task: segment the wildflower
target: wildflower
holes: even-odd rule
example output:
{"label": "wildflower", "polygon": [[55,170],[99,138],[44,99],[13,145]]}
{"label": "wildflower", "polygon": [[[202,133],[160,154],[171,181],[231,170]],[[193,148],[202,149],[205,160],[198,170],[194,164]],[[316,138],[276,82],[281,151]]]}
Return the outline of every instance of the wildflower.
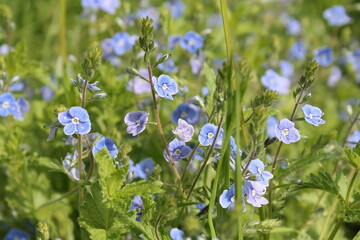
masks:
{"label": "wildflower", "polygon": [[128,133],[133,135],[134,136],[138,135],[139,134],[143,131],[144,131],[146,127],[146,123],[148,122],[148,117],[149,113],[142,111],[135,111],[127,113],[124,119],[125,124],[127,124],[128,125],[127,130]]}
{"label": "wildflower", "polygon": [[300,60],[304,59],[306,55],[307,49],[303,42],[299,41],[296,41],[292,46],[290,50],[290,59],[295,60]]}
{"label": "wildflower", "polygon": [[288,35],[295,36],[300,34],[302,29],[301,26],[300,22],[296,19],[292,17],[288,17],[286,20],[285,25],[286,23],[286,30]]}
{"label": "wildflower", "polygon": [[324,124],[325,122],[321,117],[324,113],[317,107],[315,107],[307,104],[302,107],[302,111],[303,110],[305,116],[305,120],[309,123],[315,126],[319,126],[319,124]]}
{"label": "wildflower", "polygon": [[291,78],[294,72],[294,67],[292,63],[288,61],[284,60],[280,60],[279,63],[280,70],[282,75],[288,78]]}
{"label": "wildflower", "polygon": [[176,83],[174,79],[171,78],[167,75],[161,74],[155,82],[154,85],[155,90],[161,98],[162,97],[170,100],[174,100],[173,99],[172,95],[176,94],[178,92],[178,88]]}
{"label": "wildflower", "polygon": [[95,158],[96,153],[105,147],[106,147],[112,158],[116,158],[118,153],[118,149],[114,143],[112,139],[105,137],[101,137],[100,139],[95,145],[92,150],[92,153]]}
{"label": "wildflower", "polygon": [[172,228],[170,232],[170,236],[172,240],[183,240],[184,232],[181,230],[177,228]]}
{"label": "wildflower", "polygon": [[82,134],[86,134],[90,132],[91,128],[91,123],[87,111],[81,107],[75,106],[76,107],[72,107],[68,110],[63,112],[58,115],[58,119],[61,124],[65,126],[64,129],[64,133],[67,135],[71,135],[77,132],[77,133]]}
{"label": "wildflower", "polygon": [[103,55],[104,58],[109,60],[109,59],[115,55],[114,48],[113,39],[111,38],[106,38],[101,42],[101,46]]}
{"label": "wildflower", "polygon": [[167,8],[170,12],[171,16],[176,19],[177,18],[181,17],[183,13],[184,9],[184,3],[181,1],[178,0],[176,1],[165,2],[166,9]]}
{"label": "wildflower", "polygon": [[122,55],[127,51],[131,50],[135,43],[137,37],[135,36],[131,36],[126,32],[118,32],[112,37],[113,45],[114,52],[118,55]]}
{"label": "wildflower", "polygon": [[179,118],[183,119],[184,120],[188,123],[192,125],[196,124],[198,123],[200,118],[201,110],[198,106],[191,104],[183,103],[179,105],[178,106],[172,114],[172,121],[175,123],[177,123]]}
{"label": "wildflower", "polygon": [[331,48],[326,46],[319,48],[314,51],[314,59],[317,61],[320,66],[324,66],[324,67],[328,66],[332,63],[333,59],[333,52]]}
{"label": "wildflower", "polygon": [[269,69],[264,73],[266,74],[262,76],[261,79],[262,84],[269,89],[275,91],[279,94],[285,94],[289,93],[289,88],[291,83],[289,79],[281,76],[277,73],[271,69]]}
{"label": "wildflower", "polygon": [[262,161],[258,159],[254,159],[253,161],[252,159],[249,165],[248,170],[252,173],[256,175],[256,180],[258,181],[265,186],[269,186],[268,180],[272,179],[274,175],[267,171],[264,171],[265,166],[263,162]]}
{"label": "wildflower", "polygon": [[185,36],[181,39],[180,44],[181,48],[185,49],[186,50],[190,53],[192,54],[197,53],[195,52],[203,47],[204,38],[196,32],[190,31],[185,34]]}
{"label": "wildflower", "polygon": [[[213,142],[215,138],[218,127],[210,123],[207,123],[201,128],[200,133],[198,139],[201,145],[204,146],[210,146]],[[222,139],[220,134],[219,132],[216,144],[221,145]]]}
{"label": "wildflower", "polygon": [[277,117],[271,116],[268,118],[267,125],[267,133],[268,137],[272,138],[276,136],[275,133],[275,127],[278,123],[277,119],[275,118]]}
{"label": "wildflower", "polygon": [[189,124],[184,120],[180,118],[178,120],[178,124],[177,128],[172,131],[175,134],[179,137],[181,141],[185,142],[189,142],[191,139],[194,133],[194,129],[192,125]]}
{"label": "wildflower", "polygon": [[134,178],[138,177],[144,179],[148,179],[148,174],[151,174],[154,170],[155,169],[154,162],[151,158],[146,158],[131,168],[130,169],[132,172],[133,170],[133,176]]}
{"label": "wildflower", "polygon": [[142,198],[138,195],[135,195],[133,199],[129,211],[131,211],[135,209],[136,211],[136,221],[141,221],[143,206],[143,202]]}
{"label": "wildflower", "polygon": [[17,240],[15,239],[22,240],[28,240],[30,239],[28,235],[24,232],[18,229],[14,228],[15,229],[11,229],[7,234],[4,239],[5,240]]}
{"label": "wildflower", "polygon": [[210,16],[207,21],[206,26],[212,28],[222,26],[222,18],[221,14],[214,14],[210,15]]}
{"label": "wildflower", "polygon": [[93,82],[95,83],[89,83],[87,86],[87,88],[91,91],[100,91],[101,89],[95,85],[99,84],[98,83],[98,81]]}
{"label": "wildflower", "polygon": [[[63,164],[63,166],[67,174],[74,180],[79,181],[80,177],[79,179],[78,159],[78,152],[74,150],[74,154],[67,153],[67,154],[62,162]],[[83,172],[85,168],[85,164],[83,163],[82,163],[82,168]]]}
{"label": "wildflower", "polygon": [[147,17],[147,16],[153,20],[153,25],[155,29],[157,29],[159,25],[160,21],[160,14],[156,8],[154,7],[148,7],[150,8],[141,9],[136,13],[136,17],[142,19]]}
{"label": "wildflower", "polygon": [[23,91],[25,87],[25,83],[21,81],[20,82],[16,82],[8,87],[8,91],[11,92],[19,92]]}
{"label": "wildflower", "polygon": [[46,86],[42,86],[40,89],[42,98],[44,101],[51,102],[53,100],[54,96],[54,92],[51,87]]}
{"label": "wildflower", "polygon": [[22,121],[24,120],[24,114],[29,111],[29,104],[26,100],[25,98],[21,97],[17,100],[17,106],[18,104],[17,110],[13,115],[15,119]]}
{"label": "wildflower", "polygon": [[192,56],[190,60],[191,70],[194,75],[198,74],[201,70],[203,66],[203,62],[204,62],[203,56]]}
{"label": "wildflower", "polygon": [[13,47],[12,47],[7,44],[2,44],[0,47],[0,54],[4,56],[6,56],[10,53],[9,52],[13,50]]}
{"label": "wildflower", "polygon": [[260,207],[263,205],[268,204],[268,200],[266,198],[262,197],[261,196],[265,194],[266,190],[266,187],[262,184],[258,182],[249,180],[245,182],[245,185],[243,191],[247,198],[247,202],[252,205],[256,207]]}
{"label": "wildflower", "polygon": [[[135,76],[130,82],[129,80],[128,90],[130,90],[134,92],[136,94],[151,93],[151,84],[145,81],[140,77],[139,76]],[[147,76],[148,72],[147,69],[144,68],[139,70],[139,74],[142,76]],[[155,79],[157,78],[153,77],[153,81],[155,81]]]}
{"label": "wildflower", "polygon": [[206,207],[206,204],[202,202],[199,203],[195,205],[197,209],[202,210]]}
{"label": "wildflower", "polygon": [[[168,59],[167,61],[162,63],[158,64],[158,68],[163,71],[166,72],[172,72],[177,71],[177,67],[176,67],[173,59]],[[158,54],[156,59],[159,60],[160,58],[163,54]]]}
{"label": "wildflower", "polygon": [[355,147],[356,145],[360,140],[360,132],[359,130],[355,130],[357,131],[353,131],[355,132],[347,138],[347,142],[349,142],[351,147]]}
{"label": "wildflower", "polygon": [[0,95],[0,116],[4,117],[9,115],[14,114],[18,111],[18,105],[16,101],[14,96],[10,93],[4,93]]}
{"label": "wildflower", "polygon": [[331,73],[327,81],[327,85],[330,87],[334,87],[338,82],[341,78],[342,77],[342,73],[339,67],[335,66],[333,66],[331,70]]}
{"label": "wildflower", "polygon": [[332,7],[325,10],[324,9],[323,16],[327,21],[330,26],[342,26],[347,24],[350,23],[351,19],[347,14],[345,8],[341,5],[336,5]]}
{"label": "wildflower", "polygon": [[275,127],[275,134],[278,139],[286,144],[288,144],[292,142],[296,142],[300,139],[300,135],[297,129],[294,128],[295,124],[291,121],[285,118],[280,121],[280,124],[277,124]]}
{"label": "wildflower", "polygon": [[[170,142],[168,146],[170,154],[174,162],[178,162],[182,159],[185,158],[190,155],[191,151],[191,148],[187,146],[186,145],[185,143],[175,138],[175,139]],[[167,161],[169,161],[169,157],[165,149],[164,152],[164,156]]]}
{"label": "wildflower", "polygon": [[234,209],[235,201],[235,187],[233,183],[228,190],[224,190],[222,194],[220,196],[219,201],[222,208],[229,208],[227,209],[232,210]]}
{"label": "wildflower", "polygon": [[181,40],[181,36],[179,35],[170,35],[168,39],[168,47],[171,52]]}
{"label": "wildflower", "polygon": [[97,11],[95,10],[101,9],[106,12],[110,14],[115,14],[118,7],[119,9],[120,5],[120,1],[118,0],[82,0],[81,3],[84,8],[88,8]]}

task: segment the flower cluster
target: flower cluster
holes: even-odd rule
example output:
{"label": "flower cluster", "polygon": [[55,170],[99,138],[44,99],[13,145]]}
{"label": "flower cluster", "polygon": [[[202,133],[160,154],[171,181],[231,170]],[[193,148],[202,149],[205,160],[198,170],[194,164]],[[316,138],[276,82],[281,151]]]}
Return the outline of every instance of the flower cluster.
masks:
{"label": "flower cluster", "polygon": [[5,117],[9,115],[13,115],[14,118],[21,121],[24,120],[24,115],[28,110],[29,112],[29,105],[25,98],[21,97],[17,100],[15,98],[11,93],[4,93],[0,95],[0,116]]}
{"label": "flower cluster", "polygon": [[93,10],[94,11],[98,11],[96,10],[100,9],[110,14],[115,14],[118,7],[119,9],[120,5],[120,1],[118,0],[82,0],[81,3],[84,8]]}

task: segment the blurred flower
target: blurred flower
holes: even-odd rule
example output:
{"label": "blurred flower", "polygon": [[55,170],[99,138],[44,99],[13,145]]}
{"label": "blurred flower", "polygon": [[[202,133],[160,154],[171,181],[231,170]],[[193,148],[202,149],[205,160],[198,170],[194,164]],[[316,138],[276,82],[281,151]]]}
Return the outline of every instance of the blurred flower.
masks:
{"label": "blurred flower", "polygon": [[[79,179],[78,159],[78,153],[75,149],[74,154],[67,153],[67,154],[64,160],[62,161],[63,165],[64,168],[67,174],[74,180],[79,181],[80,177]],[[83,161],[82,163],[82,168],[83,172],[85,169],[85,165]]]}
{"label": "blurred flower", "polygon": [[107,38],[103,40],[102,39],[101,46],[103,54],[103,57],[108,60],[114,56],[115,55],[114,46],[114,42],[112,38]]}
{"label": "blurred flower", "polygon": [[[173,72],[177,71],[177,67],[176,67],[173,59],[168,59],[167,61],[162,63],[158,64],[158,68],[163,71],[166,72]],[[163,54],[161,54],[161,53],[157,55],[156,60],[159,60],[160,58]]]}
{"label": "blurred flower", "polygon": [[195,205],[197,209],[202,210],[206,207],[206,204],[202,202],[199,203]]}
{"label": "blurred flower", "polygon": [[327,46],[326,46],[319,48],[314,51],[314,58],[318,63],[320,66],[324,66],[324,67],[328,66],[332,63],[333,59],[333,52],[331,48]]}
{"label": "blurred flower", "polygon": [[112,41],[114,51],[116,54],[121,56],[122,55],[127,51],[131,50],[135,43],[138,37],[136,36],[131,36],[126,32],[117,32],[112,38],[113,43]]}
{"label": "blurred flower", "polygon": [[342,73],[339,67],[335,66],[333,66],[331,70],[330,76],[329,77],[327,81],[327,85],[330,87],[334,87],[338,82],[341,78],[342,77]]}
{"label": "blurred flower", "polygon": [[201,109],[197,106],[193,104],[181,103],[183,104],[178,105],[178,106],[172,114],[172,119],[173,123],[177,123],[179,118],[183,119],[184,120],[188,123],[192,125],[197,124],[199,121],[200,116],[201,112]]}
{"label": "blurred flower", "polygon": [[305,120],[309,123],[315,126],[319,126],[319,124],[324,124],[325,122],[321,117],[324,113],[322,112],[320,108],[312,106],[308,104],[307,104],[302,107],[303,112],[305,116]]}
{"label": "blurred flower", "polygon": [[347,138],[347,142],[349,142],[351,147],[355,147],[356,145],[360,140],[360,132],[359,130],[355,130],[357,131],[353,131],[355,132]]}
{"label": "blurred flower", "polygon": [[342,26],[347,24],[350,23],[351,19],[347,14],[345,8],[341,5],[336,5],[332,7],[325,10],[324,9],[323,16],[327,21],[330,26]]}
{"label": "blurred flower", "polygon": [[272,138],[276,136],[275,133],[275,128],[278,123],[278,121],[276,117],[272,116],[271,115],[268,119],[267,124],[267,133],[268,137]]}
{"label": "blurred flower", "polygon": [[176,19],[177,18],[181,17],[183,15],[184,7],[184,3],[181,1],[177,0],[173,1],[174,0],[166,2],[165,3],[166,8],[170,11],[171,16]]}
{"label": "blurred flower", "polygon": [[[201,128],[200,133],[198,138],[199,142],[202,146],[210,146],[213,142],[215,139],[216,134],[218,127],[210,123],[207,123]],[[221,145],[222,141],[222,137],[220,133],[220,131],[216,140],[216,144]]]}
{"label": "blurred flower", "polygon": [[147,17],[147,16],[153,20],[153,24],[155,29],[157,29],[159,25],[160,19],[160,15],[157,9],[153,7],[149,7],[151,8],[142,9],[138,10],[137,14],[136,12],[136,16],[138,19],[142,19]]}
{"label": "blurred flower", "polygon": [[95,145],[92,150],[92,153],[95,158],[96,153],[101,150],[105,147],[106,147],[112,158],[116,158],[118,153],[118,149],[114,143],[112,139],[105,137],[101,137],[101,138]]}
{"label": "blurred flower", "polygon": [[205,96],[209,94],[209,90],[207,86],[203,86],[205,87],[202,87],[201,91],[203,96]]}
{"label": "blurred flower", "polygon": [[179,35],[170,35],[168,39],[168,47],[171,52],[181,40],[181,36]]}
{"label": "blurred flower", "polygon": [[17,110],[13,115],[15,119],[22,121],[24,120],[24,114],[29,111],[29,104],[26,100],[25,98],[21,97],[17,100],[17,106],[18,104]]}
{"label": "blurred flower", "polygon": [[63,112],[58,115],[58,119],[61,124],[65,126],[64,129],[64,133],[67,135],[71,135],[77,132],[80,134],[86,134],[90,132],[91,128],[91,123],[87,111],[81,107],[75,106],[76,107],[72,107],[68,110]]}
{"label": "blurred flower", "polygon": [[10,230],[5,237],[4,240],[28,240],[30,239],[28,235],[24,232],[18,229],[14,228]]}
{"label": "blurred flower", "polygon": [[42,97],[43,100],[49,102],[51,102],[53,100],[54,96],[54,92],[51,87],[46,86],[42,86],[40,89]]}
{"label": "blurred flower", "polygon": [[203,56],[199,55],[201,56],[192,56],[190,60],[191,70],[194,75],[198,74],[201,70],[203,66],[204,60]]}
{"label": "blurred flower", "polygon": [[183,240],[184,232],[181,230],[177,228],[172,228],[170,232],[170,236],[172,240]]}
{"label": "blurred flower", "polygon": [[13,50],[13,47],[12,47],[7,44],[2,44],[0,47],[0,55],[6,56],[10,53],[9,52]]}
{"label": "blurred flower", "polygon": [[221,14],[214,14],[210,15],[210,16],[207,21],[206,26],[211,28],[216,27],[222,26],[222,18]]}
{"label": "blurred flower", "polygon": [[262,84],[269,89],[275,91],[279,94],[285,94],[289,93],[289,88],[291,83],[289,79],[285,77],[281,76],[277,73],[271,69],[269,69],[264,73],[266,74],[262,76],[261,79]]}
{"label": "blurred flower", "polygon": [[189,124],[184,120],[180,118],[178,120],[178,125],[172,132],[175,134],[179,137],[181,141],[186,142],[192,141],[191,140],[194,133],[194,129],[192,125]]}
{"label": "blurred flower", "polygon": [[96,10],[101,9],[106,12],[110,14],[115,14],[118,7],[119,9],[120,5],[120,1],[118,0],[82,0],[81,3],[84,8],[89,8],[96,11]]}
{"label": "blurred flower", "polygon": [[135,195],[133,199],[129,211],[131,211],[135,209],[136,211],[136,221],[141,221],[143,205],[143,201],[141,197],[139,195]]}
{"label": "blurred flower", "polygon": [[288,78],[291,78],[294,73],[294,67],[292,63],[288,61],[284,60],[280,60],[279,63],[280,70],[282,75]]}
{"label": "blurred flower", "polygon": [[4,117],[9,115],[14,114],[18,111],[18,105],[14,96],[10,93],[4,93],[0,95],[0,116]]}
{"label": "blurred flower", "polygon": [[127,113],[124,119],[125,124],[127,124],[128,125],[127,130],[128,133],[133,135],[134,136],[138,135],[139,134],[143,131],[144,131],[146,127],[146,123],[148,122],[148,117],[149,113],[142,111],[135,111]]}
{"label": "blurred flower", "polygon": [[134,178],[138,177],[144,179],[148,179],[148,174],[150,174],[154,171],[155,167],[154,161],[150,158],[146,158],[140,162],[129,169],[131,171],[133,171],[133,176]]}
{"label": "blurred flower", "polygon": [[11,92],[20,92],[24,90],[25,88],[25,83],[21,81],[22,82],[16,82],[8,87],[8,91]]}
{"label": "blurred flower", "polygon": [[[149,82],[147,82],[138,76],[135,76],[131,81],[130,79],[128,86],[128,90],[134,91],[135,94],[151,93],[151,86]],[[148,73],[147,69],[144,68],[139,70],[139,74],[143,77],[148,75]],[[153,82],[154,82],[156,78],[154,76],[153,78]],[[148,79],[146,77],[144,78]]]}
{"label": "blurred flower", "polygon": [[[170,153],[170,154],[172,158],[175,163],[186,157],[190,155],[191,151],[191,148],[187,146],[186,145],[185,143],[175,138],[175,139],[170,142],[168,146]],[[169,157],[165,149],[164,152],[164,156],[167,161],[169,161]]]}
{"label": "blurred flower", "polygon": [[292,142],[296,142],[300,139],[300,135],[297,129],[294,128],[295,124],[289,120],[285,118],[283,118],[280,122],[280,124],[277,124],[275,127],[275,132],[276,136],[278,139],[286,144],[288,144]]}
{"label": "blurred flower", "polygon": [[307,49],[303,42],[299,41],[296,41],[292,46],[290,50],[290,59],[295,60],[300,60],[304,59],[306,55]]}
{"label": "blurred flower", "polygon": [[100,91],[101,89],[95,85],[99,84],[98,83],[98,81],[93,82],[95,83],[88,83],[87,88],[91,91]]}
{"label": "blurred flower", "polygon": [[268,186],[269,186],[268,180],[272,179],[274,175],[267,171],[264,171],[265,166],[263,162],[262,161],[258,159],[254,159],[253,161],[252,159],[249,165],[248,170],[252,173],[256,175],[256,180],[260,183],[267,187]]}
{"label": "blurred flower", "polygon": [[222,194],[220,195],[219,202],[222,208],[229,208],[227,209],[232,210],[234,209],[235,201],[235,186],[236,185],[232,184],[229,189],[230,190],[224,190]]}
{"label": "blurred flower", "polygon": [[286,28],[287,34],[292,35],[290,36],[295,36],[300,34],[302,29],[299,21],[292,17],[288,17],[285,23],[286,24]]}
{"label": "blurred flower", "polygon": [[174,100],[173,99],[172,95],[176,94],[178,91],[177,85],[174,79],[171,78],[167,75],[161,74],[158,78],[154,83],[154,87],[159,96],[170,100]]}
{"label": "blurred flower", "polygon": [[247,180],[249,181],[245,181],[245,185],[243,191],[247,198],[247,202],[255,207],[260,207],[263,205],[268,204],[268,200],[266,198],[262,197],[261,196],[265,194],[266,190],[266,187],[262,184],[258,182]]}
{"label": "blurred flower", "polygon": [[185,34],[185,36],[181,39],[180,44],[180,46],[187,51],[192,54],[197,53],[195,52],[203,47],[204,38],[200,35],[197,33],[193,31],[190,31]]}

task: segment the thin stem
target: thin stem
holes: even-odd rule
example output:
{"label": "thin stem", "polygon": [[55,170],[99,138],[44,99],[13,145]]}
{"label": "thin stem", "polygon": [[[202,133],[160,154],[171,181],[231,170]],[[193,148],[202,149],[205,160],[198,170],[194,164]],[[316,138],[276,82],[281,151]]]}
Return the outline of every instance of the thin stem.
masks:
{"label": "thin stem", "polygon": [[79,206],[81,206],[83,201],[83,190],[81,186],[82,174],[82,147],[83,149],[82,142],[82,135],[80,134],[78,134],[79,139],[78,140],[78,160],[79,178]]}
{"label": "thin stem", "polygon": [[163,215],[160,215],[158,219],[157,220],[155,227],[155,232],[157,239],[157,240],[161,240],[161,238],[160,238],[158,230],[160,222],[161,222],[161,219]]}
{"label": "thin stem", "polygon": [[349,206],[349,201],[351,194],[351,192],[356,181],[358,175],[358,171],[355,171],[353,174],[350,184],[348,188],[346,196],[345,203],[346,208],[350,207]]}
{"label": "thin stem", "polygon": [[330,240],[334,239],[334,238],[341,226],[343,222],[343,219],[339,219],[337,222],[337,223],[334,227],[334,228],[329,237],[328,240]]}
{"label": "thin stem", "polygon": [[187,170],[190,164],[192,159],[196,152],[200,144],[200,142],[198,142],[190,154],[188,158],[189,160],[186,165],[183,172],[181,177],[181,181],[183,181],[185,177],[186,173]]}
{"label": "thin stem", "polygon": [[327,217],[323,226],[323,228],[319,238],[319,240],[322,240],[323,239],[327,229],[328,224],[329,225],[332,215],[333,217],[333,212],[335,211],[338,201],[338,199],[335,199],[331,207]]}
{"label": "thin stem", "polygon": [[41,205],[34,210],[37,211],[47,206],[55,203],[62,200],[63,199],[73,194],[78,191],[79,187],[80,188],[82,187],[78,186],[72,189],[72,190],[61,196],[55,199],[49,201]]}

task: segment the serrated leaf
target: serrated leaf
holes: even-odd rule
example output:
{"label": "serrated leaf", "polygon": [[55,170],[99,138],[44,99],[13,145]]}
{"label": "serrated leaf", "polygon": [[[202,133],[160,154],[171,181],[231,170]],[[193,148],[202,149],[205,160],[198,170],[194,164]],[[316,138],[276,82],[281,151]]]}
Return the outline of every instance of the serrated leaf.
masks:
{"label": "serrated leaf", "polygon": [[341,172],[340,172],[338,177],[338,181],[337,183],[339,187],[339,192],[342,198],[345,199],[346,199],[346,197],[348,186],[348,181],[345,175]]}
{"label": "serrated leaf", "polygon": [[343,218],[344,222],[360,222],[360,209],[354,209],[356,210],[350,209],[345,210],[341,212],[340,217],[341,218]]}
{"label": "serrated leaf", "polygon": [[123,198],[128,196],[132,197],[135,195],[149,194],[153,194],[162,193],[163,191],[161,188],[162,185],[158,182],[152,182],[143,180],[136,182],[128,184],[126,184],[116,195],[116,197],[120,197]]}
{"label": "serrated leaf", "polygon": [[359,172],[360,170],[360,155],[357,153],[360,152],[360,143],[358,143],[354,149],[352,149],[348,147],[344,148],[344,151],[346,158],[351,165],[355,167]]}
{"label": "serrated leaf", "polygon": [[264,233],[269,233],[273,230],[281,225],[281,221],[277,219],[267,219],[269,220],[259,221],[253,221],[249,222],[244,226],[243,230],[244,234],[253,234],[257,232]]}

